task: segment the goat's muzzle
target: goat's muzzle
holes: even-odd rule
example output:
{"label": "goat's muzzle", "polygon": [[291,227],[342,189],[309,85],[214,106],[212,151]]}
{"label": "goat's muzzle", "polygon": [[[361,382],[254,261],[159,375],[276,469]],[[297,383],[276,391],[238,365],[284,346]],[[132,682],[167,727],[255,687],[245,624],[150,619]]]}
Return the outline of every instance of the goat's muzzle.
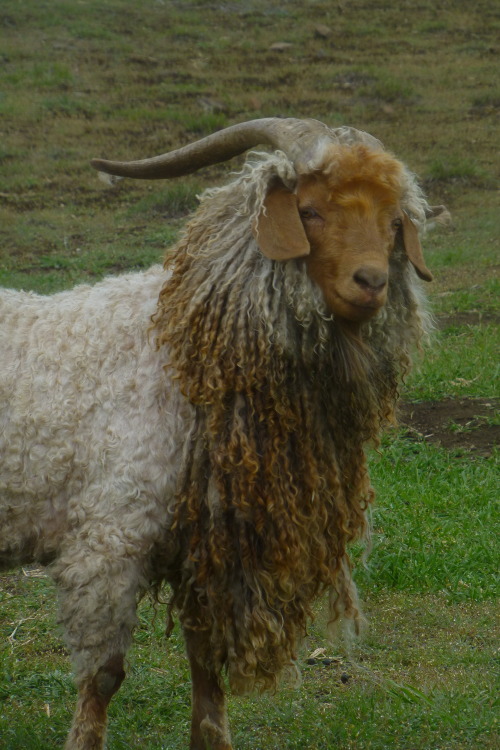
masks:
{"label": "goat's muzzle", "polygon": [[388,272],[375,266],[363,265],[356,269],[353,273],[350,281],[345,284],[339,284],[336,291],[336,301],[332,306],[336,313],[354,322],[361,322],[374,316],[384,305],[387,299],[388,277]]}
{"label": "goat's muzzle", "polygon": [[353,278],[356,283],[364,293],[371,295],[374,299],[380,295],[384,290],[387,284],[388,278],[387,272],[371,266],[362,266],[354,273]]}

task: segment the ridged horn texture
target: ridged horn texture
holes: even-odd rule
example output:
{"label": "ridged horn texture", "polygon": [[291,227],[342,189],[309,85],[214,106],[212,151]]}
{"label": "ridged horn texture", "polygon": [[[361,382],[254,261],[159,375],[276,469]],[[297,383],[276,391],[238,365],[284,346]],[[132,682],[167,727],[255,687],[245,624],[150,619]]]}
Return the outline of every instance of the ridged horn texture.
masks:
{"label": "ridged horn texture", "polygon": [[293,118],[262,118],[234,125],[171,152],[144,160],[122,162],[99,159],[93,159],[91,163],[94,168],[102,172],[123,177],[143,179],[158,179],[173,178],[192,173],[204,167],[226,161],[258,145],[267,145],[284,151],[297,168],[302,164],[306,164],[313,156],[320,141],[331,138],[331,130],[319,121],[311,119],[301,120]]}

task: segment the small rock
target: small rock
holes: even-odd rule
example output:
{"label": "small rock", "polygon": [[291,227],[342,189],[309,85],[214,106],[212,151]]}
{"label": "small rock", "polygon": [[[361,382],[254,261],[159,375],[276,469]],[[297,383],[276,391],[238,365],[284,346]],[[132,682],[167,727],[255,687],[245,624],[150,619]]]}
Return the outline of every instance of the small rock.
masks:
{"label": "small rock", "polygon": [[269,47],[269,50],[274,51],[282,52],[287,50],[293,46],[291,43],[283,42],[276,42]]}
{"label": "small rock", "polygon": [[248,101],[248,103],[249,107],[255,110],[260,110],[262,107],[262,101],[256,96],[251,96]]}
{"label": "small rock", "polygon": [[320,24],[315,27],[314,31],[314,35],[319,38],[327,38],[331,35],[332,31],[331,28],[325,25]]}
{"label": "small rock", "polygon": [[225,111],[225,105],[219,101],[208,97],[199,97],[197,101],[199,105],[205,112],[216,113],[221,113]]}
{"label": "small rock", "polygon": [[344,685],[345,684],[350,680],[350,675],[346,674],[348,673],[343,672],[341,675],[341,681]]}

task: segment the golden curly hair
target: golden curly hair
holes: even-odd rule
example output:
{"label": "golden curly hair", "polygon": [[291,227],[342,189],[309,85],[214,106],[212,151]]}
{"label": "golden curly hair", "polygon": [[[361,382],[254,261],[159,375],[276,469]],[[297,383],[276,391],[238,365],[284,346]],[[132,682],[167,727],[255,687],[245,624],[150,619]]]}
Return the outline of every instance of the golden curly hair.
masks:
{"label": "golden curly hair", "polygon": [[314,600],[324,591],[330,591],[330,621],[343,614],[357,622],[359,613],[347,546],[366,532],[366,510],[373,498],[363,445],[377,437],[383,424],[392,421],[401,373],[408,367],[410,350],[424,329],[413,275],[401,250],[395,252],[388,301],[382,314],[355,333],[331,315],[301,261],[282,263],[264,258],[250,232],[271,178],[293,183],[293,169],[284,155],[261,156],[229,186],[209,191],[166,266],[170,271],[153,320],[158,348],[166,345],[170,365],[185,397],[195,406],[195,419],[184,458],[176,508],[176,532],[184,542],[179,575],[173,583],[173,601],[184,627],[209,631],[212,650],[209,658],[215,667],[227,666],[231,687],[237,692],[274,687],[281,672],[294,663],[298,641],[304,636]]}

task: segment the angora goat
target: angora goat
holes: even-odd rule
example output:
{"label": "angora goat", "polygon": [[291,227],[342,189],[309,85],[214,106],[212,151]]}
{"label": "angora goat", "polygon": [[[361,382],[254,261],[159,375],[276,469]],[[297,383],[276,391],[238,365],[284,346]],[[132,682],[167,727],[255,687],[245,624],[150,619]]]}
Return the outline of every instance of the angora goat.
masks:
{"label": "angora goat", "polygon": [[363,447],[392,418],[400,380],[426,327],[417,277],[431,280],[417,236],[430,210],[409,171],[369,135],[349,128],[330,129],[318,122],[268,118],[234,126],[170,154],[131,163],[93,162],[102,172],[142,178],[174,177],[231,157],[261,143],[273,147],[273,154],[254,154],[232,184],[205,192],[200,206],[164,265],[47,297],[4,289],[0,297],[0,566],[38,561],[48,566],[60,593],[60,618],[76,670],[79,698],[66,749],[98,750],[104,743],[107,705],[124,677],[123,664],[136,620],[136,602],[149,589],[167,581],[172,588],[171,607],[182,623],[192,674],[191,750],[229,750],[231,746],[221,675],[225,669],[236,692],[274,687],[282,670],[292,666],[316,597],[328,590],[331,622],[343,615],[357,620],[358,610],[346,546],[365,532],[365,511],[373,497]]}

